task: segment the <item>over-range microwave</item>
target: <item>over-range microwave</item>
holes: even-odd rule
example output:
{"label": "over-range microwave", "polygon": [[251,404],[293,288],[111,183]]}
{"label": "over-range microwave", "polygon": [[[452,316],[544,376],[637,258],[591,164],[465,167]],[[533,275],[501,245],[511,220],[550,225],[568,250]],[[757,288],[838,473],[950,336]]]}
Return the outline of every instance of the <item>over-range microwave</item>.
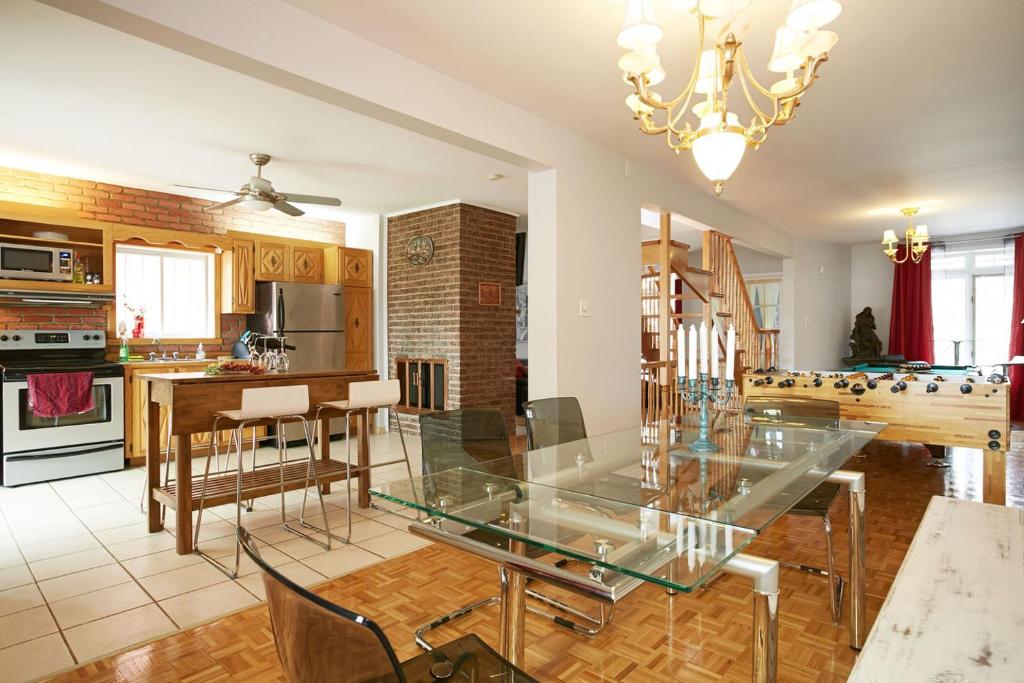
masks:
{"label": "over-range microwave", "polygon": [[14,279],[65,281],[72,281],[73,259],[73,251],[69,249],[9,243],[0,243],[0,277]]}

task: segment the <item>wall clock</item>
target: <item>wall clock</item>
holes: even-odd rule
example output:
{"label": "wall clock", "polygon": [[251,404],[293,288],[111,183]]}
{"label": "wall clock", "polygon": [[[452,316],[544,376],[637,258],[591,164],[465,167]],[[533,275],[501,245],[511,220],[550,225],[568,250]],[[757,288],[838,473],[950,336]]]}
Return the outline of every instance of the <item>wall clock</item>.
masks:
{"label": "wall clock", "polygon": [[431,238],[426,235],[418,235],[409,240],[407,247],[407,257],[410,263],[415,266],[421,266],[425,265],[431,260],[434,250],[434,246]]}

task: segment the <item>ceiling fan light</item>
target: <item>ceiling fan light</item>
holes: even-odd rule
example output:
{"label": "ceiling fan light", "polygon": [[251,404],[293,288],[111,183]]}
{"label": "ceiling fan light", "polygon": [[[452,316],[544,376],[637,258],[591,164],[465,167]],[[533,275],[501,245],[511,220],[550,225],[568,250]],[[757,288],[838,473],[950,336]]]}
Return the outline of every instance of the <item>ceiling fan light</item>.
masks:
{"label": "ceiling fan light", "polygon": [[791,28],[798,31],[811,31],[823,27],[838,17],[842,10],[842,6],[838,0],[793,0],[785,23]]}
{"label": "ceiling fan light", "polygon": [[799,53],[802,46],[800,34],[788,26],[780,26],[776,32],[774,50],[768,64],[768,70],[778,73],[785,73],[799,69],[803,62],[803,56]]}
{"label": "ceiling fan light", "polygon": [[[732,130],[718,130],[714,127],[702,128],[692,145],[694,158],[701,172],[716,185],[716,194],[720,193],[721,184],[730,178],[741,162],[746,148],[746,138],[742,133]],[[727,120],[730,125],[736,120],[734,115],[728,115]],[[705,119],[718,118],[713,114]]]}
{"label": "ceiling fan light", "polygon": [[274,205],[272,202],[262,199],[254,197],[246,197],[242,199],[241,203],[243,207],[249,210],[260,212],[270,210]]}
{"label": "ceiling fan light", "polygon": [[698,7],[701,14],[707,17],[717,18],[724,17],[731,17],[747,8],[754,0],[700,0]]}
{"label": "ceiling fan light", "polygon": [[627,0],[624,24],[617,37],[617,44],[621,47],[628,50],[639,50],[656,46],[663,36],[663,30],[656,22],[648,0]]}
{"label": "ceiling fan light", "polygon": [[803,40],[798,51],[801,57],[806,58],[817,58],[825,54],[835,46],[838,41],[838,36],[835,32],[818,30],[807,35]]}

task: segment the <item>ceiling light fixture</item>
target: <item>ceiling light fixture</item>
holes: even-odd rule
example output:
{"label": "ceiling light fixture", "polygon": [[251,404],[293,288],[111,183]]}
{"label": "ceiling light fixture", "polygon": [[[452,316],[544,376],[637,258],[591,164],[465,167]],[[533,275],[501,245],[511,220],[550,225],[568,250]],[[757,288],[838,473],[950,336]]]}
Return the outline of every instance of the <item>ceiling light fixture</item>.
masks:
{"label": "ceiling light fixture", "polygon": [[[755,149],[766,140],[768,127],[789,123],[801,98],[817,78],[817,71],[838,39],[834,32],[819,30],[838,16],[842,8],[838,0],[792,0],[786,22],[777,30],[773,52],[767,70],[786,75],[767,89],[754,79],[740,41],[752,26],[745,11],[754,0],[682,0],[697,19],[698,49],[688,85],[678,96],[668,101],[652,89],[667,76],[656,50],[665,33],[655,20],[648,0],[626,0],[626,18],[616,42],[628,52],[617,62],[626,82],[635,88],[625,101],[645,135],[665,135],[669,147],[677,153],[692,149],[697,166],[713,184],[716,196],[720,195],[725,183],[739,165],[748,146]],[[738,115],[728,110],[730,88],[736,76],[753,115],[749,125],[741,125]],[[698,121],[696,130],[682,118],[692,111]],[[762,109],[752,95],[757,94],[771,103]],[[706,100],[689,107],[695,95],[706,95]],[[664,112],[664,123],[655,123],[655,112]],[[706,37],[710,36],[711,44],[705,48]]]}
{"label": "ceiling light fixture", "polygon": [[918,213],[919,207],[901,208],[901,213],[908,219],[904,237],[905,241],[905,255],[901,258],[897,258],[898,249],[897,245],[899,241],[894,230],[890,229],[884,231],[882,242],[886,247],[883,251],[890,261],[896,264],[904,263],[909,259],[915,264],[920,262],[928,248],[929,234],[926,226],[922,225],[915,227],[912,222],[912,217]]}

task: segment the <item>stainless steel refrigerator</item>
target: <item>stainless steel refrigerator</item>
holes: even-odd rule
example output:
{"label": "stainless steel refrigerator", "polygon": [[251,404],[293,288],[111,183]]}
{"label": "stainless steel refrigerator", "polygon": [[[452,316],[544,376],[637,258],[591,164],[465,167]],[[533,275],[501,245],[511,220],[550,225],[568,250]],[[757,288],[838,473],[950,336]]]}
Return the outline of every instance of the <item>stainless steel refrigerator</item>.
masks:
{"label": "stainless steel refrigerator", "polygon": [[[256,285],[256,313],[248,317],[248,326],[251,331],[286,337],[286,344],[296,348],[287,352],[290,372],[345,368],[344,286],[284,282],[263,282]],[[302,425],[290,424],[284,427],[288,442],[303,440]],[[331,421],[331,434],[344,433],[344,420],[337,418]]]}

